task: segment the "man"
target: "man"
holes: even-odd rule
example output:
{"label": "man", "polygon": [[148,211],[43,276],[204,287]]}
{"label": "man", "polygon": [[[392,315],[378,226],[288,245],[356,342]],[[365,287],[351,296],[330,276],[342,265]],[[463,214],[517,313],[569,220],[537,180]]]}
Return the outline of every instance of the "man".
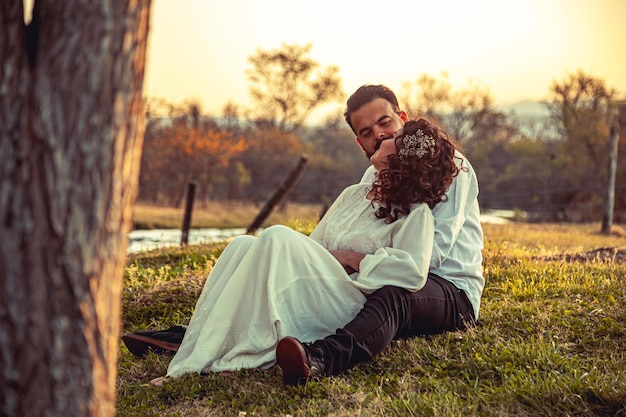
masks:
{"label": "man", "polygon": [[[361,362],[368,361],[386,348],[393,339],[461,330],[477,320],[484,283],[482,271],[482,257],[483,239],[478,202],[478,185],[475,172],[465,157],[457,152],[460,170],[446,193],[447,198],[432,209],[435,220],[435,240],[426,285],[416,293],[392,286],[382,288],[370,296],[360,313],[342,329],[324,339],[304,344],[291,337],[280,339],[276,351],[278,364],[283,370],[284,383],[288,385],[304,384],[312,378],[336,375]],[[401,111],[395,94],[387,87],[380,85],[367,85],[360,87],[348,100],[344,118],[356,135],[356,139],[368,158],[373,154],[382,140],[390,137],[404,125],[408,118],[405,112]],[[346,268],[355,254],[345,250],[335,256]],[[371,166],[364,174],[362,182],[373,182],[374,170]]]}

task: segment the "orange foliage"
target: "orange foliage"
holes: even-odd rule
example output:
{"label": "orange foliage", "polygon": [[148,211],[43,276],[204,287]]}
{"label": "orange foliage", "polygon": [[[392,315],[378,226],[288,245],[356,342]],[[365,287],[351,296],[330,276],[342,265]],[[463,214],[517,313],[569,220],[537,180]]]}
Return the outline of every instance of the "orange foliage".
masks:
{"label": "orange foliage", "polygon": [[225,167],[231,158],[245,151],[250,145],[242,136],[234,140],[226,132],[213,129],[208,129],[188,128],[184,126],[177,126],[169,131],[165,140],[171,146],[176,150],[187,156],[197,156],[209,157],[213,162]]}

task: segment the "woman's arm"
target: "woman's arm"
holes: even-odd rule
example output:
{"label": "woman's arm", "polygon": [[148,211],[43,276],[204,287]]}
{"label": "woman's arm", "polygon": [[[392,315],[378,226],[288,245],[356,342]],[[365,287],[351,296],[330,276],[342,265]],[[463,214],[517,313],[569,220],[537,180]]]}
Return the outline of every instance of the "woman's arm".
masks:
{"label": "woman's arm", "polygon": [[398,229],[394,229],[392,239],[392,246],[379,248],[375,253],[366,255],[361,260],[359,264],[359,275],[354,284],[366,293],[370,293],[386,285],[392,285],[416,291],[423,287],[427,279],[434,238],[434,221],[432,213],[426,204],[421,204],[413,209],[405,221],[399,225]]}

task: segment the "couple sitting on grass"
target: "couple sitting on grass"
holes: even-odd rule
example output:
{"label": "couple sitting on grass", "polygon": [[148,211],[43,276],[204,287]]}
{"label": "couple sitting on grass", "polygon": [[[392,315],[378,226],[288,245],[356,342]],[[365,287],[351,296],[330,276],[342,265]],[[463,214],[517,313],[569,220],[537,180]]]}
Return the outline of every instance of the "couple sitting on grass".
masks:
{"label": "couple sitting on grass", "polygon": [[268,368],[277,363],[281,367],[285,385],[299,385],[318,377],[336,375],[361,362],[370,360],[395,338],[462,330],[477,320],[484,283],[481,254],[483,238],[479,217],[477,178],[470,164],[441,129],[425,120],[409,121],[391,90],[382,85],[364,85],[348,99],[345,117],[371,164],[360,183],[347,187],[332,205],[311,234],[307,236],[281,225],[267,228],[257,237],[246,235],[235,238],[221,254],[205,284],[188,327],[176,329],[183,340],[169,364],[166,376],[152,380],[154,384],[192,372],[203,373],[230,371],[246,368]]}

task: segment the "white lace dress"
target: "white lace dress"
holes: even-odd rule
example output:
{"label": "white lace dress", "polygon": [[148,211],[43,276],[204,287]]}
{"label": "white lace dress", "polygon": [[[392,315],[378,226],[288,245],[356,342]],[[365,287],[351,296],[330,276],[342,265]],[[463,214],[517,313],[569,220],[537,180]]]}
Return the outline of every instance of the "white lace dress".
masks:
{"label": "white lace dress", "polygon": [[[394,285],[417,291],[424,285],[428,271],[434,233],[434,222],[429,208],[424,204],[415,206],[409,215],[390,224],[376,218],[367,194],[371,186],[367,184],[356,184],[344,190],[309,237],[284,226],[273,226],[264,230],[259,237],[239,236],[230,243],[221,255],[205,284],[179,350],[170,363],[167,375],[173,377],[192,372],[228,371],[246,368],[267,368],[275,364],[275,348],[279,339],[289,335],[304,341],[312,341],[331,334],[354,318],[365,302],[364,293],[370,293],[385,285]],[[358,251],[367,254],[360,264],[360,272],[349,275],[327,249],[342,249]]]}

